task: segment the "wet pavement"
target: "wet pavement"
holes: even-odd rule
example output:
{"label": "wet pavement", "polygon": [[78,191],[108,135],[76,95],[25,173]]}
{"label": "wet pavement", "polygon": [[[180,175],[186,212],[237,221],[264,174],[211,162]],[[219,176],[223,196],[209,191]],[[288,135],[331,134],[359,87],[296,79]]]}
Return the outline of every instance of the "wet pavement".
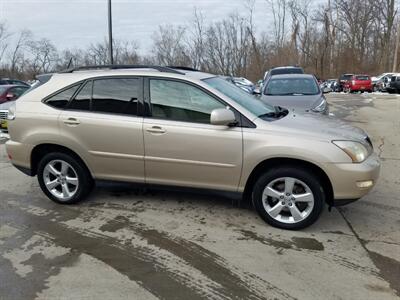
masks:
{"label": "wet pavement", "polygon": [[311,227],[301,231],[286,231],[273,228],[264,223],[249,206],[239,207],[234,200],[217,194],[191,193],[136,188],[127,184],[101,184],[85,202],[75,205],[63,206],[53,203],[42,195],[36,179],[25,176],[10,165],[0,140],[0,299],[396,299],[400,298],[400,121],[400,98],[396,95],[362,94],[357,95],[329,94],[328,100],[335,115],[367,130],[370,134],[383,163],[380,181],[374,190],[361,200],[348,206],[324,212],[318,222]]}

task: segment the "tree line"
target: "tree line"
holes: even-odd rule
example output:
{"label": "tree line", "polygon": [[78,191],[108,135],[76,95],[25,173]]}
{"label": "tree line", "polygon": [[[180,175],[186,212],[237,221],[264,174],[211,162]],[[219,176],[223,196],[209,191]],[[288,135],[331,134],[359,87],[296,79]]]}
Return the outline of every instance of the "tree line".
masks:
{"label": "tree line", "polygon": [[[210,23],[199,10],[194,10],[192,18],[184,25],[161,25],[152,35],[152,50],[147,55],[140,55],[137,41],[113,40],[114,64],[151,64],[187,66],[217,74],[241,76],[254,80],[262,78],[265,71],[272,67],[282,65],[301,65],[308,73],[312,73],[321,78],[335,78],[340,74],[345,72],[375,74],[397,68],[399,63],[394,60],[396,46],[398,22],[397,16],[398,4],[395,0],[327,0],[323,3],[310,0],[265,0],[269,9],[265,13],[266,19],[264,28],[257,28],[254,23],[255,0],[244,0],[242,13],[235,12],[223,19]],[[93,44],[86,48],[59,49],[48,39],[35,37],[30,31],[24,30],[18,33],[10,33],[6,22],[0,22],[0,76],[30,79],[39,73],[46,73],[61,70],[71,66],[108,64],[108,43],[106,39]]]}

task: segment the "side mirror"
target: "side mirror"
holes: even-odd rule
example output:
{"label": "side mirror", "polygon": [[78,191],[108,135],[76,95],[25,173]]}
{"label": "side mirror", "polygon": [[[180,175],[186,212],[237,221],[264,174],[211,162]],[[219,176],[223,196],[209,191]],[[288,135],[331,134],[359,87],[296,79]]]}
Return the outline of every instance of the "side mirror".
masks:
{"label": "side mirror", "polygon": [[15,95],[11,93],[7,93],[6,95],[6,99],[9,100],[13,100],[15,97]]}
{"label": "side mirror", "polygon": [[210,123],[214,125],[223,125],[228,126],[236,123],[236,119],[234,114],[231,110],[224,108],[220,108],[222,109],[214,109],[211,113],[210,119]]}

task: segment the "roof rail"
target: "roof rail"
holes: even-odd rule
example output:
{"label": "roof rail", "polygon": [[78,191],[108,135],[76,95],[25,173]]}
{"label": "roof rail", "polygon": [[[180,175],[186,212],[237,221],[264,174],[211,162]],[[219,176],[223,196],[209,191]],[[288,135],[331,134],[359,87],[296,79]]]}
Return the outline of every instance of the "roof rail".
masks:
{"label": "roof rail", "polygon": [[169,68],[188,71],[193,71],[200,72],[200,70],[190,67],[182,66],[174,66],[168,65],[167,67]]}
{"label": "roof rail", "polygon": [[147,65],[91,65],[89,66],[83,66],[71,68],[60,72],[61,73],[72,73],[76,71],[90,70],[103,69],[139,69],[148,68],[157,70],[161,72],[176,73],[174,74],[186,75],[183,73],[173,69],[170,67],[159,66]]}

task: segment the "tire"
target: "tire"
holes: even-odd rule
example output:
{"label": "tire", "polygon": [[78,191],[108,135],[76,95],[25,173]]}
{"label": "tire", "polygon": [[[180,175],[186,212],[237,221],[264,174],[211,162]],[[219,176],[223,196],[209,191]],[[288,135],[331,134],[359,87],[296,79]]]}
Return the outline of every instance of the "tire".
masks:
{"label": "tire", "polygon": [[59,204],[71,204],[76,203],[86,198],[93,189],[94,183],[92,176],[87,168],[79,159],[67,154],[59,152],[46,154],[39,162],[37,173],[39,185],[48,198]]}
{"label": "tire", "polygon": [[[295,230],[301,229],[311,225],[319,218],[324,206],[326,197],[321,183],[316,175],[311,172],[304,169],[287,166],[274,169],[268,171],[259,177],[254,186],[252,196],[253,203],[258,213],[265,222],[275,227],[284,229]],[[289,191],[292,180],[294,180],[294,186],[290,195],[285,194],[284,189],[287,185]],[[264,193],[269,193],[269,195],[263,198]],[[300,214],[291,212],[296,212],[296,207]],[[307,199],[310,202],[303,202]],[[306,196],[307,193],[312,195]],[[304,196],[299,197],[302,193]],[[301,197],[302,201],[298,201]],[[275,217],[276,211],[278,213]],[[293,199],[300,198],[297,200]]]}

